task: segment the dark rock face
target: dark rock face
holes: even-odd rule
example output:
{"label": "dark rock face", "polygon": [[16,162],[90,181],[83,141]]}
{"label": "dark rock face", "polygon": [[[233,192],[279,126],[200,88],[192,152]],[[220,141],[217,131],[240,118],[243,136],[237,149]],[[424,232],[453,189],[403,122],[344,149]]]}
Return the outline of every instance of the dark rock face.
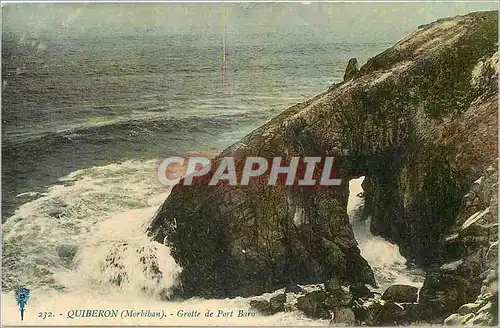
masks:
{"label": "dark rock face", "polygon": [[374,297],[374,293],[369,290],[365,285],[359,284],[357,285],[352,285],[349,287],[349,291],[353,296],[354,298],[359,299],[367,299],[372,298]]}
{"label": "dark rock face", "polygon": [[271,298],[269,302],[271,313],[275,314],[273,313],[283,312],[285,311],[286,295],[287,294],[281,294]]}
{"label": "dark rock face", "polygon": [[324,283],[324,287],[326,292],[332,294],[333,294],[341,290],[341,283],[339,279],[332,278],[334,279],[330,279]]}
{"label": "dark rock face", "polygon": [[417,320],[418,307],[418,303],[402,303],[386,302],[382,307],[377,317],[376,322],[377,325],[389,326],[404,325],[408,325],[413,322]]}
{"label": "dark rock face", "polygon": [[331,319],[331,313],[329,312],[328,305],[324,302],[328,297],[326,293],[322,291],[314,291],[304,296],[298,297],[296,307],[303,312],[309,317],[316,319]]}
{"label": "dark rock face", "polygon": [[497,12],[481,12],[429,24],[405,38],[386,51],[369,60],[354,77],[305,102],[291,107],[223,152],[214,162],[225,156],[233,156],[238,162],[249,156],[274,157],[335,156],[335,172],[343,181],[343,185],[319,188],[281,187],[256,184],[245,186],[207,186],[201,178],[194,186],[177,185],[152,221],[149,231],[156,241],[168,244],[177,263],[182,267],[181,282],[185,296],[227,297],[255,295],[297,283],[321,283],[335,276],[350,284],[375,283],[371,269],[361,256],[347,218],[348,180],[365,175],[366,214],[372,217],[372,231],[397,243],[406,257],[420,264],[430,266],[444,259],[443,237],[455,223],[463,195],[497,156],[497,24]]}
{"label": "dark rock face", "polygon": [[412,303],[417,302],[418,294],[418,288],[412,286],[404,285],[392,285],[384,292],[381,298],[383,300],[401,303],[405,302],[408,303]]}
{"label": "dark rock face", "polygon": [[[208,297],[244,296],[257,295],[295,283],[320,283],[334,275],[345,277],[355,282],[374,283],[373,273],[367,263],[361,256],[348,221],[347,214],[341,210],[345,206],[346,198],[334,190],[309,196],[302,191],[289,190],[271,186],[219,187],[178,187],[168,199],[163,208],[170,214],[168,221],[156,220],[153,225],[162,223],[157,232],[157,240],[164,240],[166,235],[174,257],[183,269],[181,279],[185,296],[201,295]],[[175,229],[169,230],[174,219],[177,223]],[[301,214],[303,223],[294,222]],[[302,196],[311,200],[306,203]],[[157,217],[165,215],[161,211]]]}
{"label": "dark rock face", "polygon": [[444,241],[443,260],[444,264],[429,271],[420,294],[422,306],[422,318],[432,322],[441,322],[446,318],[446,324],[461,323],[471,323],[475,320],[479,323],[488,325],[498,321],[496,310],[496,306],[486,309],[482,308],[488,304],[497,304],[498,232],[498,172],[495,166],[485,169],[482,177],[473,183],[469,191],[463,198],[457,220]]}
{"label": "dark rock face", "polygon": [[417,322],[418,319],[419,303],[397,303],[389,301],[384,303],[379,301],[373,301],[367,304],[369,305],[357,306],[354,310],[358,323],[370,326],[385,326],[408,325]]}
{"label": "dark rock face", "polygon": [[354,326],[356,322],[355,314],[354,314],[353,310],[347,307],[340,307],[342,308],[338,308],[334,309],[334,317],[331,323],[337,326]]}
{"label": "dark rock face", "polygon": [[338,279],[331,279],[324,283],[324,288],[310,292],[305,295],[298,298],[295,306],[307,316],[314,319],[332,319],[331,324],[338,325],[353,325],[356,323],[362,323],[365,318],[365,310],[359,305],[364,302],[349,292],[351,286],[347,287],[340,284]]}
{"label": "dark rock face", "polygon": [[269,302],[265,300],[251,300],[250,303],[251,310],[254,310],[259,313],[263,315],[271,315],[272,313]]}
{"label": "dark rock face", "polygon": [[271,298],[269,301],[263,300],[250,300],[250,308],[263,315],[271,315],[275,314],[279,312],[285,312],[286,294],[281,294]]}
{"label": "dark rock face", "polygon": [[358,73],[359,72],[357,59],[355,58],[351,58],[350,60],[349,58],[348,64],[345,71],[343,78],[344,81],[346,81],[354,78]]}
{"label": "dark rock face", "polygon": [[[389,121],[374,125],[379,128],[374,134],[390,133],[382,136],[394,151],[383,151],[380,142],[372,141],[372,145],[380,149],[373,157],[365,181],[368,186],[365,197],[370,208],[366,209],[372,217],[372,232],[386,237],[399,244],[403,255],[419,264],[430,265],[441,255],[440,239],[455,220],[462,197],[469,187],[498,156],[497,137],[497,89],[498,73],[495,67],[498,60],[497,49],[489,48],[497,43],[496,13],[469,15],[429,25],[419,33],[369,61],[361,70],[393,66],[390,60],[402,47],[418,57],[407,86],[395,83],[392,90],[386,89],[391,96],[382,89],[370,90],[367,95],[374,110],[380,111],[385,109]],[[439,50],[427,44],[436,38],[444,41],[444,47]],[[419,56],[423,52],[432,53],[436,50],[442,54],[437,57]],[[431,86],[424,99],[417,95],[422,89]],[[408,62],[407,54],[399,53],[400,60]],[[401,118],[406,108],[409,119]],[[403,136],[408,138],[402,143],[397,139]],[[402,122],[408,125],[405,132]],[[470,52],[471,47],[477,49]],[[436,34],[430,32],[439,30]]]}
{"label": "dark rock face", "polygon": [[468,291],[471,287],[468,281],[461,277],[449,274],[444,274],[437,272],[431,272],[426,277],[424,285],[421,293],[423,308],[422,319],[428,321],[439,323],[450,314],[457,310],[461,305],[471,300],[475,299],[476,295],[479,294],[479,289],[474,290],[468,295]]}

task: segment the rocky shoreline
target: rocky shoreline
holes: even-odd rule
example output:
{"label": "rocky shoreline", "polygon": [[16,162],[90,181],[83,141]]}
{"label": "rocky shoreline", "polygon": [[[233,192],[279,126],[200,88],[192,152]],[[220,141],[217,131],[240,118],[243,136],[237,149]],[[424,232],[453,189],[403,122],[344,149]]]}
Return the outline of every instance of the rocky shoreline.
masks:
{"label": "rocky shoreline", "polygon": [[377,295],[363,285],[357,285],[343,286],[337,279],[332,279],[323,284],[311,286],[289,286],[284,292],[272,297],[268,301],[263,299],[250,300],[250,309],[264,315],[271,315],[281,312],[297,309],[304,313],[308,318],[329,320],[331,325],[368,325],[372,326],[407,325],[416,322],[418,318],[418,288],[404,285],[394,285],[390,287],[381,295]]}
{"label": "rocky shoreline", "polygon": [[[215,164],[222,156],[232,156],[238,161],[247,157],[336,156],[335,168],[344,183],[340,186],[316,189],[259,185],[237,186],[196,184],[192,186],[176,185],[148,228],[155,241],[168,244],[176,261],[183,269],[177,294],[181,297],[217,297],[254,296],[288,286],[289,290],[269,300],[254,300],[250,306],[264,315],[287,310],[287,299],[291,294],[298,296],[292,305],[312,318],[331,320],[334,325],[403,325],[416,323],[497,325],[498,209],[498,11],[474,13],[441,20],[421,27],[389,49],[371,59],[359,69],[353,63],[343,82],[304,102],[291,107],[226,150],[214,159]],[[346,212],[349,180],[365,175],[363,185],[365,202],[364,215],[371,218],[371,231],[399,245],[402,253],[408,260],[425,268],[427,272],[423,287],[416,292],[411,286],[393,285],[380,296],[374,295],[364,284],[376,285],[372,270],[360,253]],[[300,285],[317,285],[314,291],[304,291]]]}

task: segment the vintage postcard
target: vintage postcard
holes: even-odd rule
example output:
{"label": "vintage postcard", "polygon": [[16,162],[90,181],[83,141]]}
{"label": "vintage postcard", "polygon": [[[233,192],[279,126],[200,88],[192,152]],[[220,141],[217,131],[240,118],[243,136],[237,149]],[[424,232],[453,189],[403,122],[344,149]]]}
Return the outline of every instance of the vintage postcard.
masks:
{"label": "vintage postcard", "polygon": [[397,2],[236,1],[160,2],[28,2],[2,1],[1,67],[2,181],[1,326],[88,326],[313,326],[498,325],[498,5],[497,1]]}

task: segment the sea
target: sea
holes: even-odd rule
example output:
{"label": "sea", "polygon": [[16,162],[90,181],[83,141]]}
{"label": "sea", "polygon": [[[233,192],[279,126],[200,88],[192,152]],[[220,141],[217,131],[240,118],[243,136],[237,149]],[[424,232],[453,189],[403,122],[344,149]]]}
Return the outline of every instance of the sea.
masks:
{"label": "sea", "polygon": [[[171,256],[168,248],[151,240],[144,232],[160,204],[167,198],[170,190],[158,182],[155,173],[160,161],[173,154],[201,153],[215,155],[290,106],[314,96],[341,80],[348,60],[355,56],[360,64],[398,41],[393,39],[378,43],[345,40],[317,30],[295,31],[280,30],[232,35],[228,33],[225,39],[225,82],[222,75],[222,43],[220,34],[210,32],[176,32],[143,28],[96,35],[91,33],[29,35],[3,30],[2,41],[2,320],[4,325],[271,325],[328,325],[328,320],[310,320],[296,309],[271,316],[236,317],[204,317],[206,311],[248,311],[250,300],[256,297],[267,299],[283,290],[250,298],[165,300],[182,270]],[[369,221],[360,219],[358,214],[361,203],[361,178],[351,181],[349,211],[354,231],[362,252],[374,270],[380,288],[396,282],[421,285],[423,273],[407,264],[397,246],[369,233]],[[165,317],[72,318],[68,311],[81,309],[154,310],[163,312]],[[31,296],[21,322],[13,291],[18,285],[30,288]],[[202,311],[202,317],[178,316],[179,311]],[[289,293],[286,301],[292,304],[295,296]]]}

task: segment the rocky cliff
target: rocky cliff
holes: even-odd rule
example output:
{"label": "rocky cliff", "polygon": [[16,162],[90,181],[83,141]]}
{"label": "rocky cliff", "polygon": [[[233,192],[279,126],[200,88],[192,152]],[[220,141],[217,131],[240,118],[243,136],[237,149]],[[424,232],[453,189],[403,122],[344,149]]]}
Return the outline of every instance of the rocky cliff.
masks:
{"label": "rocky cliff", "polygon": [[487,168],[479,179],[473,182],[468,191],[463,197],[456,220],[445,236],[443,243],[441,261],[436,261],[435,265],[428,270],[424,284],[420,293],[421,317],[432,322],[441,322],[446,318],[445,323],[454,325],[463,324],[498,325],[498,288],[497,284],[498,266],[498,171],[496,165]]}
{"label": "rocky cliff", "polygon": [[[466,255],[457,245],[451,255],[447,237],[474,209],[463,210],[463,197],[490,166],[496,167],[497,150],[498,12],[481,12],[439,21],[423,26],[384,52],[371,59],[348,79],[311,99],[291,107],[226,150],[212,161],[217,162],[224,156],[233,156],[238,162],[249,156],[274,157],[335,156],[335,171],[343,182],[341,186],[314,188],[255,184],[247,186],[208,186],[202,178],[193,186],[176,185],[148,228],[154,239],[168,244],[177,263],[183,267],[181,278],[183,294],[215,297],[255,295],[294,283],[318,283],[334,277],[349,283],[375,283],[370,267],[360,254],[346,214],[349,179],[365,175],[365,215],[371,216],[372,231],[397,243],[407,258],[432,270]],[[476,296],[482,287],[476,283],[469,296],[459,300],[447,310],[451,314],[461,302]],[[428,301],[436,299],[428,277],[426,295]],[[457,244],[466,243],[457,237]]]}

